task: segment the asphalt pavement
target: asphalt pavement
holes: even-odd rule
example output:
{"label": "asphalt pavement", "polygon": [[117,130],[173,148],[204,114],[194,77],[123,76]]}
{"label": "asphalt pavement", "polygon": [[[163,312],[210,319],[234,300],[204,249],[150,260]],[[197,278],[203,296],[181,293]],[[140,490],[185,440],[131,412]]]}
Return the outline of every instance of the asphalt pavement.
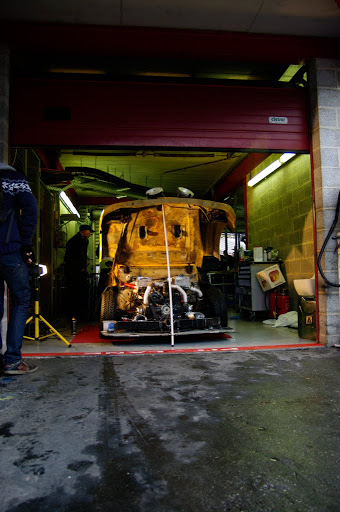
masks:
{"label": "asphalt pavement", "polygon": [[340,511],[340,349],[320,349],[261,351],[262,352],[65,357],[37,359],[38,372],[30,375],[0,378],[0,438],[1,454],[0,477],[0,512],[125,512],[199,512],[204,511],[243,512],[335,512]]}

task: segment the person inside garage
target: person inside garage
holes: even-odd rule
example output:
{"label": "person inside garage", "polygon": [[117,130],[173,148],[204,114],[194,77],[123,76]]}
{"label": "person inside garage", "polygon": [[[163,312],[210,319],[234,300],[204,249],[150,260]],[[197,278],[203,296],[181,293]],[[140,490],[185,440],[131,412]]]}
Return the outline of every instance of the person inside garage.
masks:
{"label": "person inside garage", "polygon": [[[36,200],[24,175],[9,165],[0,163],[0,179],[1,183],[0,198],[0,323],[4,313],[4,302],[5,282],[10,292],[10,299],[11,305],[6,339],[7,346],[4,355],[0,357],[0,373],[2,364],[4,373],[8,375],[28,374],[37,370],[37,366],[26,362],[22,360],[21,350],[26,322],[29,314],[31,295],[28,266],[34,262],[34,256],[31,244],[33,234],[36,228],[38,210]],[[1,329],[0,331],[0,353],[2,348]]]}
{"label": "person inside garage", "polygon": [[67,242],[64,260],[64,271],[67,294],[67,314],[72,318],[79,320],[85,320],[88,316],[88,278],[87,269],[88,261],[87,254],[89,238],[93,232],[90,225],[84,224],[79,227],[79,232],[75,235]]}

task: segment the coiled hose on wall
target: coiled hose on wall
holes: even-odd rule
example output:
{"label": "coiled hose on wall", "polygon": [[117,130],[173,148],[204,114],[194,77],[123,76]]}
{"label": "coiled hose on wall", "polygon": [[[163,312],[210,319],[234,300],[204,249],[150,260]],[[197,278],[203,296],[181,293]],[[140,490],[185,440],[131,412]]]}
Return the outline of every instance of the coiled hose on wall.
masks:
{"label": "coiled hose on wall", "polygon": [[338,220],[340,207],[340,191],[339,193],[337,203],[334,220],[326,237],[321,249],[318,257],[317,262],[318,269],[322,277],[327,284],[334,287],[340,287],[340,283],[333,283],[327,279],[321,267],[321,260],[325,249],[330,237],[331,237],[333,230],[334,230]]}

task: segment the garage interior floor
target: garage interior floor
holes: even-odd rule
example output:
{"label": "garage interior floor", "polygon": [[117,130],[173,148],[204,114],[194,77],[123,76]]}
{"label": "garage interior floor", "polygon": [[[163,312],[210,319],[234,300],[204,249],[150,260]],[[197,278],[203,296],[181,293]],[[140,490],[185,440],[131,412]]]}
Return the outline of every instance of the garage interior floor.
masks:
{"label": "garage interior floor", "polygon": [[170,337],[138,338],[132,338],[124,340],[117,340],[113,343],[111,339],[99,339],[99,328],[96,323],[88,324],[81,324],[77,326],[77,335],[73,336],[70,327],[58,328],[56,324],[54,327],[72,346],[67,345],[55,335],[39,341],[25,339],[22,351],[24,357],[44,357],[82,355],[109,355],[175,353],[196,352],[227,351],[256,350],[298,349],[322,347],[324,346],[312,340],[299,338],[297,329],[288,327],[273,328],[271,325],[263,324],[262,318],[251,321],[237,313],[229,312],[229,326],[235,330],[227,335],[175,336],[173,346]]}

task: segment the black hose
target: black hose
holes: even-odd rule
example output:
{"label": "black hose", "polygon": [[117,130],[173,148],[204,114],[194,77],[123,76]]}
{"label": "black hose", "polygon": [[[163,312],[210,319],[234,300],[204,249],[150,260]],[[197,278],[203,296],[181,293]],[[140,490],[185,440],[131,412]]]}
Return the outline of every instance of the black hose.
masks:
{"label": "black hose", "polygon": [[340,283],[333,283],[328,280],[325,275],[321,267],[321,259],[329,239],[337,223],[339,214],[340,206],[340,192],[339,192],[336,209],[334,220],[323,244],[318,257],[317,262],[318,269],[322,277],[327,284],[334,287],[340,287]]}

